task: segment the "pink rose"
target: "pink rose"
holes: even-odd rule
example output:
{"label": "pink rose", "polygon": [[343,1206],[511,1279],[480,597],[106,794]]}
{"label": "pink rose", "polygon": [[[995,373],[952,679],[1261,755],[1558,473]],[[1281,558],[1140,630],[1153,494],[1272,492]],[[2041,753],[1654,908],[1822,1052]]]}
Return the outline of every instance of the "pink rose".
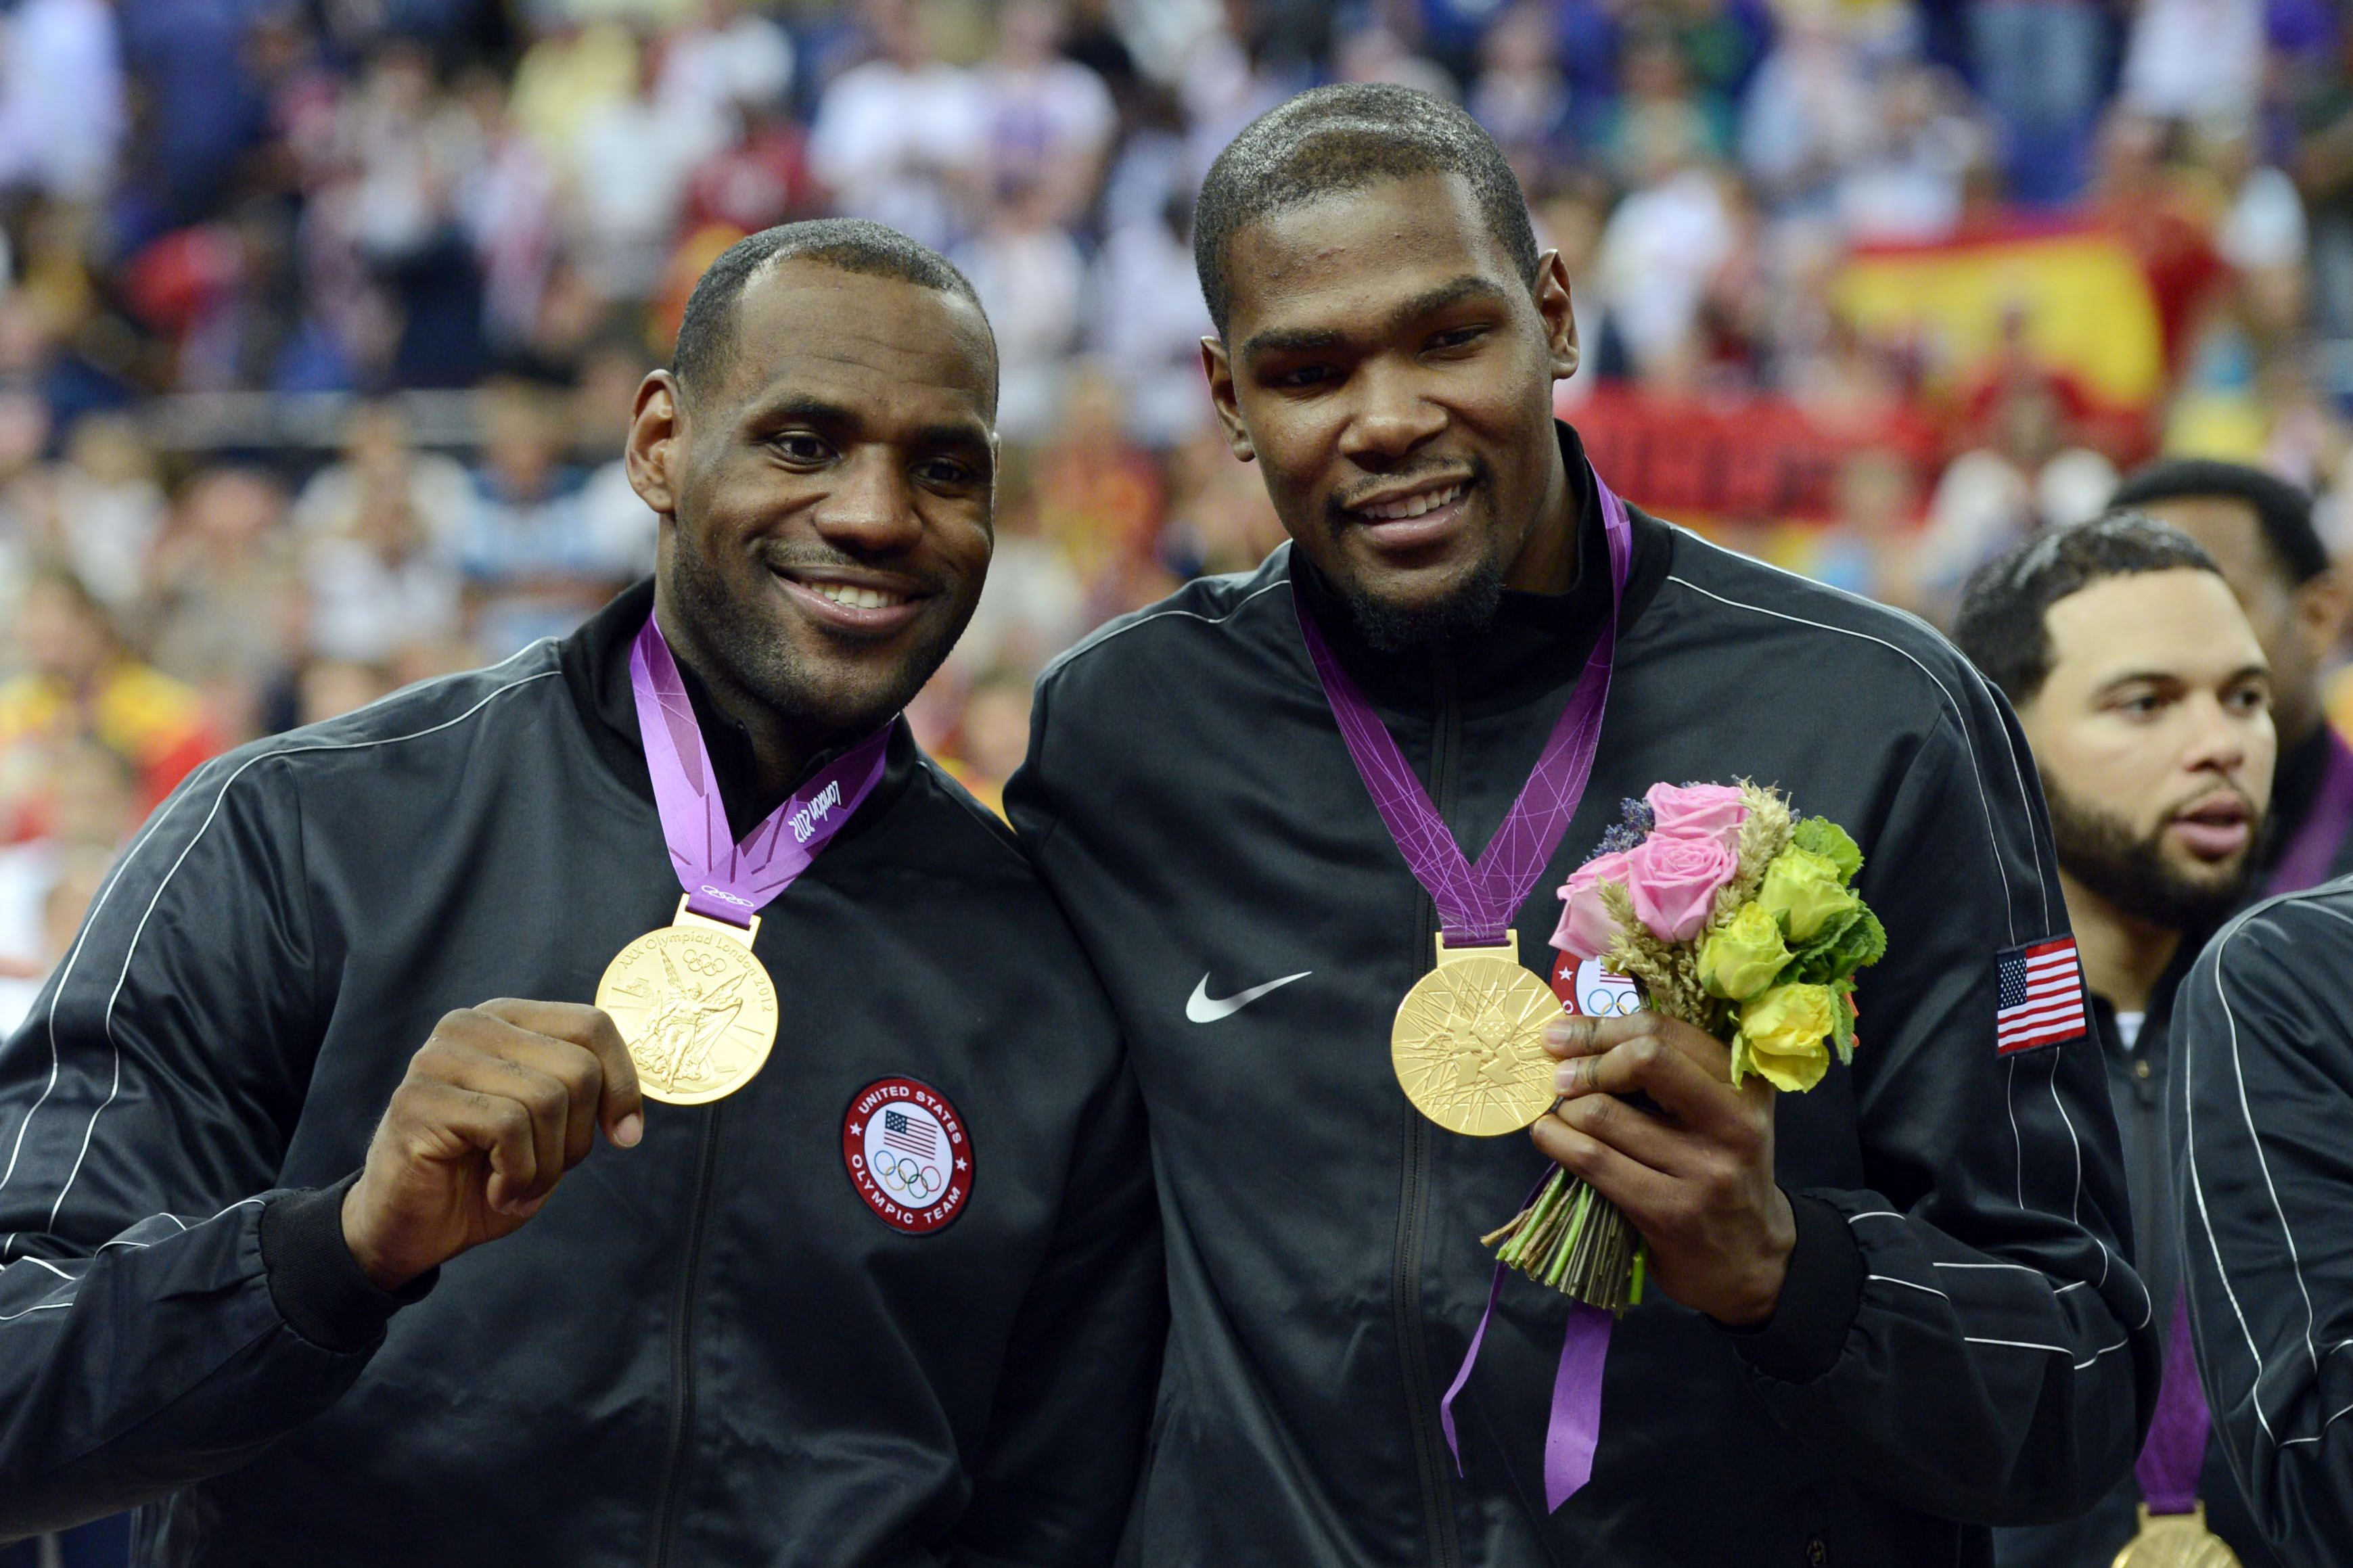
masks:
{"label": "pink rose", "polygon": [[1612,852],[1598,856],[1575,870],[1558,892],[1566,906],[1550,944],[1582,960],[1599,958],[1615,942],[1620,928],[1602,904],[1599,886],[1606,881],[1624,883],[1630,879],[1630,854]]}
{"label": "pink rose", "polygon": [[1672,837],[1656,833],[1627,855],[1627,882],[1637,916],[1652,935],[1666,942],[1688,942],[1704,926],[1712,910],[1715,893],[1737,873],[1737,858],[1715,837]]}
{"label": "pink rose", "polygon": [[1645,797],[1653,816],[1657,836],[1679,839],[1715,838],[1728,850],[1736,854],[1738,832],[1748,812],[1736,787],[1715,784],[1698,784],[1680,787],[1662,783],[1651,785]]}

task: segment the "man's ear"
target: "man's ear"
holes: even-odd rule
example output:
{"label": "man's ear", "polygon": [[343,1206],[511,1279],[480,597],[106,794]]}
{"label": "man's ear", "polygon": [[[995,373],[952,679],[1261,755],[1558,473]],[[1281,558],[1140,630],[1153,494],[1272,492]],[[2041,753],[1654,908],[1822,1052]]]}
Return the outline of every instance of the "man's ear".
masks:
{"label": "man's ear", "polygon": [[675,516],[677,488],[672,467],[685,437],[681,393],[674,374],[659,368],[647,374],[637,392],[624,453],[627,476],[633,489],[650,510],[666,519]]}
{"label": "man's ear", "polygon": [[1557,250],[1551,248],[1539,257],[1533,289],[1535,305],[1545,323],[1554,380],[1564,380],[1573,375],[1580,362],[1580,351],[1572,303],[1570,278]]}
{"label": "man's ear", "polygon": [[2293,614],[2298,627],[2313,655],[2316,667],[2326,665],[2344,631],[2353,603],[2342,568],[2333,565],[2295,589]]}
{"label": "man's ear", "polygon": [[1255,448],[1238,408],[1231,366],[1225,345],[1217,337],[1205,337],[1200,340],[1202,361],[1214,406],[1234,456],[1245,464],[1255,460]]}

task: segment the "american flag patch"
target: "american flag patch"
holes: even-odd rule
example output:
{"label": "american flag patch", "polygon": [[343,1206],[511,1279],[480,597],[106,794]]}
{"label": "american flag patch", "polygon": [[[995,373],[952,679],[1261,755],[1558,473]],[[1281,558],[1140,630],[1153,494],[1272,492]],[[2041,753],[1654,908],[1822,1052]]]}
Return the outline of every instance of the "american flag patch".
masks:
{"label": "american flag patch", "polygon": [[2083,985],[2076,942],[2063,936],[1997,952],[1999,996],[1996,1018],[1998,1055],[2007,1055],[2035,1047],[2079,1038],[2087,1032]]}
{"label": "american flag patch", "polygon": [[883,1117],[884,1131],[881,1141],[887,1146],[921,1158],[933,1158],[936,1152],[936,1142],[930,1126],[918,1124],[902,1110],[886,1110]]}

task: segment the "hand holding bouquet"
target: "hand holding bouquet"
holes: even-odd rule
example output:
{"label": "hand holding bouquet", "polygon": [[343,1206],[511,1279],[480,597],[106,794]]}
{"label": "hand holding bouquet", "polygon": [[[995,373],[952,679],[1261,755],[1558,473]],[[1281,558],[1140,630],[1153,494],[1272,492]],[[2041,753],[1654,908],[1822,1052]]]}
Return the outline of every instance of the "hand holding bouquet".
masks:
{"label": "hand holding bouquet", "polygon": [[[1862,859],[1851,836],[1824,817],[1797,819],[1777,791],[1755,785],[1661,785],[1624,805],[1624,818],[1560,891],[1566,906],[1553,945],[1638,982],[1653,1011],[1694,1026],[1728,1044],[1733,1084],[1754,1073],[1781,1091],[1802,1092],[1820,1081],[1832,1051],[1850,1060],[1854,1042],[1853,975],[1884,953],[1885,931],[1851,885]],[[1589,1304],[1616,1313],[1640,1296],[1640,1237],[1618,1209],[1580,1178],[1556,1170],[1525,1209],[1486,1240],[1499,1246],[1499,1260]]]}

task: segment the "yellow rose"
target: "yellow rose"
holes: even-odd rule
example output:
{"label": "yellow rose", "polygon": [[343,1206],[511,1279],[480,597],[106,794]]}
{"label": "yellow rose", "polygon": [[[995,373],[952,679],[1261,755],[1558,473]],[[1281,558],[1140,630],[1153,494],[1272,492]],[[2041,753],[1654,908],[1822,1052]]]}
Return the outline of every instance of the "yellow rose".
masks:
{"label": "yellow rose", "polygon": [[1837,864],[1824,856],[1791,847],[1768,865],[1756,901],[1774,915],[1785,917],[1790,939],[1801,943],[1812,938],[1829,921],[1855,908],[1861,900],[1843,880]]}
{"label": "yellow rose", "polygon": [[1741,908],[1726,925],[1704,937],[1698,952],[1698,974],[1703,984],[1711,994],[1736,1001],[1745,1000],[1769,986],[1791,956],[1774,914],[1754,901]]}
{"label": "yellow rose", "polygon": [[1799,984],[1776,986],[1746,1002],[1739,1011],[1739,1032],[1734,1043],[1735,1073],[1746,1067],[1757,1072],[1778,1089],[1800,1093],[1815,1086],[1826,1071],[1830,1058],[1829,1039],[1835,1025],[1838,998],[1829,986]]}

